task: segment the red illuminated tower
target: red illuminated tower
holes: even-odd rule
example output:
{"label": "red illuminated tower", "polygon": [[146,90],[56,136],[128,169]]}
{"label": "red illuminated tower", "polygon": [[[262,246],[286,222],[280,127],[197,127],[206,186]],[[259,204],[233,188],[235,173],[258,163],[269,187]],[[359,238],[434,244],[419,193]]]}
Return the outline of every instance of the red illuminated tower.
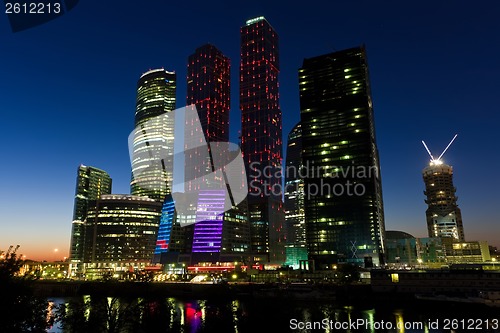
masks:
{"label": "red illuminated tower", "polygon": [[[189,56],[188,60],[187,89],[187,105],[196,104],[203,134],[192,132],[200,129],[190,119],[186,119],[186,140],[204,140],[208,143],[221,142],[229,142],[230,79],[230,59],[223,55],[221,51],[211,44],[206,44],[196,49],[195,53]],[[210,186],[212,181],[223,181],[211,179],[210,175],[213,168],[211,161],[218,156],[209,157],[211,153],[205,145],[198,148],[186,151],[186,191],[195,191],[200,190],[202,184]],[[189,144],[190,148],[195,145]]]}
{"label": "red illuminated tower", "polygon": [[240,94],[240,106],[242,113],[242,127],[241,146],[247,170],[249,193],[248,197],[251,227],[251,244],[253,253],[269,254],[269,261],[278,263],[283,261],[284,257],[283,227],[284,221],[281,187],[280,171],[282,159],[282,118],[279,103],[278,82],[279,66],[278,35],[269,23],[263,16],[248,20],[241,30]]}
{"label": "red illuminated tower", "polygon": [[[185,179],[185,192],[197,196],[197,204],[193,213],[196,217],[196,225],[185,227],[187,235],[193,234],[191,240],[189,235],[187,242],[192,242],[192,263],[212,261],[211,262],[240,260],[241,254],[249,252],[250,244],[250,230],[247,212],[246,202],[235,202],[231,190],[238,190],[228,186],[228,177],[243,177],[244,170],[229,170],[224,167],[240,152],[231,149],[229,144],[230,76],[230,60],[213,45],[207,44],[198,48],[188,59],[187,92],[187,105],[195,105],[199,119],[199,123],[192,116],[192,112],[185,113]],[[231,197],[232,208],[225,211],[229,203],[225,197],[226,189]],[[227,174],[221,174],[221,167]]]}

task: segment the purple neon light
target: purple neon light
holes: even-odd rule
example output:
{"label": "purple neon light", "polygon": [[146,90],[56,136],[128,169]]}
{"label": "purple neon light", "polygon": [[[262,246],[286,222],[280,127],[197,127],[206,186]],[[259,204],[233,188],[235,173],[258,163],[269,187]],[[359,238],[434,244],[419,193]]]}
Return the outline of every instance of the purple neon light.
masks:
{"label": "purple neon light", "polygon": [[192,252],[220,252],[221,248],[222,238],[223,221],[226,195],[225,190],[201,190],[198,195],[198,201],[196,217],[196,223],[194,229]]}

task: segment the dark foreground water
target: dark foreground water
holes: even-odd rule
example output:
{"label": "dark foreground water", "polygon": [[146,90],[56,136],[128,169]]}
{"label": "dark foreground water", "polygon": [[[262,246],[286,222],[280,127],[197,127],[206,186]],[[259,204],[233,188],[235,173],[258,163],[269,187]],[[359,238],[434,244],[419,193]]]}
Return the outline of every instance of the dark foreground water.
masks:
{"label": "dark foreground water", "polygon": [[354,305],[309,301],[274,299],[250,299],[229,301],[185,300],[172,298],[152,300],[141,299],[101,298],[97,299],[86,296],[79,298],[51,299],[55,305],[66,304],[65,312],[66,331],[61,328],[61,323],[57,323],[49,332],[183,332],[187,333],[214,332],[256,333],[279,332],[461,332],[500,332],[500,309],[489,308],[482,305],[458,304],[438,302],[384,302],[380,301],[376,304],[358,304]]}

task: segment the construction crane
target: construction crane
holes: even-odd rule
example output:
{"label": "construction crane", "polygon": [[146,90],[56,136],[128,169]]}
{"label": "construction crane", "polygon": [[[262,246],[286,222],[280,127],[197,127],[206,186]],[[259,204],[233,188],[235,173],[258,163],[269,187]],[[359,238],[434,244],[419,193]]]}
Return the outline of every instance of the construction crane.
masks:
{"label": "construction crane", "polygon": [[423,144],[426,150],[431,158],[430,162],[432,163],[430,164],[438,165],[444,163],[440,160],[452,144],[456,138],[457,138],[458,134],[455,134],[451,141],[449,143],[437,159],[433,156],[430,150],[424,141],[422,139],[422,144]]}

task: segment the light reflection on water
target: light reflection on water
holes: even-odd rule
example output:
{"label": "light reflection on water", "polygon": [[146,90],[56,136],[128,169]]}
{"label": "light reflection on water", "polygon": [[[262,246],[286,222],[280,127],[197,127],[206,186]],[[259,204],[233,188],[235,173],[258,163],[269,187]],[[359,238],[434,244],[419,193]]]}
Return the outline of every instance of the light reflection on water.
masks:
{"label": "light reflection on water", "polygon": [[[191,333],[232,332],[236,333],[293,332],[307,333],[312,332],[366,332],[373,333],[378,332],[405,333],[450,332],[450,330],[430,329],[428,325],[429,319],[457,318],[494,318],[488,311],[484,312],[482,308],[457,308],[435,304],[431,307],[416,308],[414,304],[405,308],[385,305],[367,306],[346,306],[313,302],[308,301],[268,299],[214,301],[206,300],[184,300],[173,298],[152,300],[148,299],[123,300],[107,298],[108,307],[116,307],[115,311],[108,310],[108,314],[119,316],[122,309],[129,309],[131,304],[141,305],[136,318],[127,318],[135,323],[134,330],[124,328],[123,332],[135,332],[138,326],[145,332],[170,332]],[[96,309],[92,307],[91,296],[85,296],[81,298],[54,298],[52,307],[62,304],[71,304],[77,300],[86,305],[78,308],[82,313],[82,317],[88,321]],[[60,333],[65,332],[57,321],[49,333]],[[335,326],[341,324],[362,321],[363,325],[343,327]],[[489,330],[489,332],[499,332],[499,330]]]}

